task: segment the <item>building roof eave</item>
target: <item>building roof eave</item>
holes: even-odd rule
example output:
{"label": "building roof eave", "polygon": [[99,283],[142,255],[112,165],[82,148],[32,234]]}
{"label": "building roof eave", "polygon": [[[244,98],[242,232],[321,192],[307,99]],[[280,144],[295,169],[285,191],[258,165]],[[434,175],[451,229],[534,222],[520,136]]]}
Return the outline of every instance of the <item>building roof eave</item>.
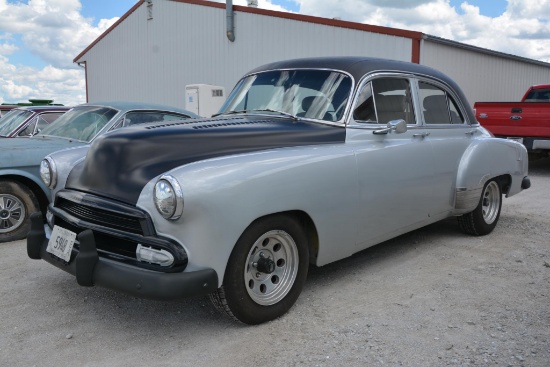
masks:
{"label": "building roof eave", "polygon": [[436,43],[443,44],[448,46],[485,54],[500,57],[507,59],[519,61],[537,65],[546,67],[550,67],[550,63],[545,62],[514,55],[506,53],[484,48],[454,41],[443,38],[425,34],[423,36],[423,40]]}

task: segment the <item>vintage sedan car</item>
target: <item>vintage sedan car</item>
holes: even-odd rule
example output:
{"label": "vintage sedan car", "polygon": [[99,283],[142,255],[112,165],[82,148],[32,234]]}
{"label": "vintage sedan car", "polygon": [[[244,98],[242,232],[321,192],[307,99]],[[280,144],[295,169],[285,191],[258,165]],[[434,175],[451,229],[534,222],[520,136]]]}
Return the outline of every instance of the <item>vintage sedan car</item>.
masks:
{"label": "vintage sedan car", "polygon": [[[59,150],[72,148],[72,155],[79,154],[83,157],[92,141],[104,133],[120,128],[153,121],[159,124],[198,116],[188,111],[171,107],[142,103],[117,102],[86,104],[75,107],[44,128],[35,136],[24,139],[2,139],[0,146],[0,243],[25,238],[30,228],[30,214],[39,211],[44,215],[52,193],[40,178],[40,163],[46,155]],[[74,149],[80,147],[79,151]]]}
{"label": "vintage sedan car", "polygon": [[33,106],[31,107],[21,107],[15,108],[10,111],[0,119],[0,138],[25,137],[33,136],[40,132],[45,127],[54,121],[66,112],[71,109],[71,107],[65,106]]}
{"label": "vintage sedan car", "polygon": [[296,301],[305,283],[309,264],[321,266],[346,257],[381,242],[448,217],[457,216],[460,229],[471,235],[486,235],[494,229],[499,218],[503,195],[512,196],[529,187],[527,154],[522,144],[495,138],[478,124],[461,90],[450,78],[430,68],[404,62],[358,57],[341,57],[291,60],[273,63],[254,69],[238,82],[217,117],[138,127],[108,133],[94,142],[84,160],[61,154],[43,161],[43,181],[57,191],[44,225],[41,216],[34,216],[27,242],[28,257],[42,259],[75,276],[79,285],[107,287],[136,296],[154,299],[170,299],[208,293],[215,306],[233,318],[252,325],[282,316]]}

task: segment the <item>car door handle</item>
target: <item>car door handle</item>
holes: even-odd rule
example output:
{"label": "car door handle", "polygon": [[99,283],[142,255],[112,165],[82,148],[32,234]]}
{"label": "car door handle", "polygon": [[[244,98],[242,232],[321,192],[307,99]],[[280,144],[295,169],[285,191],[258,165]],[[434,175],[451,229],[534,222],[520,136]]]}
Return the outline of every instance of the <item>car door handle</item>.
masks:
{"label": "car door handle", "polygon": [[521,120],[522,118],[522,116],[514,115],[509,117],[511,118],[509,119],[514,120]]}
{"label": "car door handle", "polygon": [[478,131],[474,129],[475,130],[473,130],[468,131],[464,134],[472,136]]}
{"label": "car door handle", "polygon": [[431,134],[428,132],[421,132],[423,133],[419,133],[413,134],[413,137],[421,137],[423,138],[428,136]]}

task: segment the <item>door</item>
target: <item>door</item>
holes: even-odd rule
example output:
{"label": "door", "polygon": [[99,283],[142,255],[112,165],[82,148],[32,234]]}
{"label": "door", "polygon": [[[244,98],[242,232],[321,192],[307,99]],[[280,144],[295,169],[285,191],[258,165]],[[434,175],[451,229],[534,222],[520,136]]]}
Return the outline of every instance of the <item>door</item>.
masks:
{"label": "door", "polygon": [[[390,75],[373,79],[361,87],[353,111],[353,119],[347,131],[346,141],[354,146],[356,156],[359,193],[359,206],[357,214],[357,244],[359,248],[365,248],[371,245],[421,226],[430,221],[429,212],[434,177],[432,150],[426,131],[418,122],[414,109],[411,82],[408,78]],[[381,134],[387,123],[395,120],[404,120],[407,124],[407,131],[400,133],[392,132]]]}
{"label": "door", "polygon": [[418,99],[422,117],[424,121],[425,131],[430,134],[428,139],[433,149],[434,185],[429,208],[431,216],[443,216],[449,213],[454,209],[456,192],[456,181],[459,165],[466,150],[470,145],[478,132],[465,121],[465,113],[461,111],[460,107],[455,98],[441,85],[436,84],[432,81],[422,81],[418,81]]}

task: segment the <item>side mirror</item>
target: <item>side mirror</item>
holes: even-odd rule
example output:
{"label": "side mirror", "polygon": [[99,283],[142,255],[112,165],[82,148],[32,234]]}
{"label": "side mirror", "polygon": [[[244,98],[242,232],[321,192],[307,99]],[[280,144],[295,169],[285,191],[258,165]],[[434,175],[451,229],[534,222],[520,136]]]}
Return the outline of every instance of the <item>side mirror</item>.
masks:
{"label": "side mirror", "polygon": [[383,135],[394,132],[395,133],[403,133],[407,131],[407,125],[405,121],[406,120],[401,119],[399,120],[394,120],[390,121],[387,123],[387,127],[384,129],[377,130],[373,131],[373,134],[379,135]]}

